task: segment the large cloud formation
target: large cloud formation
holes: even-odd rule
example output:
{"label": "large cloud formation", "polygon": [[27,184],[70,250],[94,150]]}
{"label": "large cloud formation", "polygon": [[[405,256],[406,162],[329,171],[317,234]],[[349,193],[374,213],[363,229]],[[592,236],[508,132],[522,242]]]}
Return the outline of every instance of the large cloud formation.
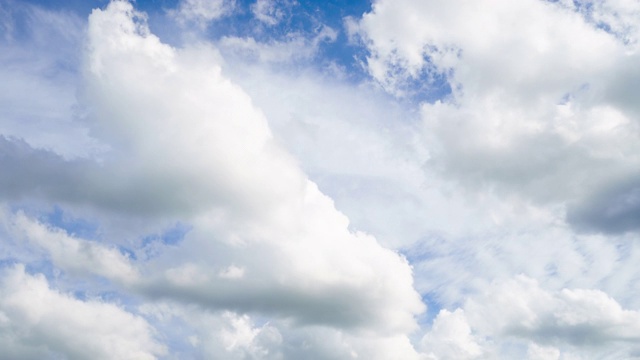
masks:
{"label": "large cloud formation", "polygon": [[[368,12],[347,17],[341,30],[314,17],[309,30],[288,29],[300,4],[292,1],[179,1],[174,8],[146,14],[127,1],[115,0],[85,17],[7,0],[0,0],[0,164],[0,343],[12,359],[81,358],[370,359],[630,358],[639,355],[640,285],[638,151],[637,59],[640,6],[627,1],[374,1]],[[324,56],[328,45],[356,48],[353,68]],[[223,27],[248,16],[247,31],[224,31]],[[359,71],[366,78],[357,81],[348,73]]]}
{"label": "large cloud formation", "polygon": [[[417,327],[414,317],[425,309],[412,284],[412,272],[406,260],[393,251],[381,247],[371,235],[348,230],[348,220],[333,204],[301,171],[293,158],[274,140],[266,120],[244,92],[221,74],[218,53],[207,45],[176,49],[162,43],[147,27],[144,14],[136,12],[128,1],[114,1],[104,10],[95,10],[89,18],[84,71],[83,101],[87,112],[83,121],[94,138],[109,148],[96,159],[66,159],[52,151],[32,148],[28,143],[12,138],[3,138],[3,165],[12,171],[3,173],[3,195],[10,200],[47,200],[57,204],[90,208],[100,213],[139,217],[182,219],[192,228],[176,247],[167,246],[146,261],[131,261],[114,248],[106,248],[43,225],[21,213],[8,221],[8,231],[45,250],[54,264],[63,270],[96,275],[120,283],[125,289],[150,299],[163,299],[179,306],[196,306],[203,311],[230,311],[240,314],[257,314],[296,325],[323,326],[381,338],[403,336]],[[411,348],[407,340],[401,346]]]}
{"label": "large cloud formation", "polygon": [[[366,64],[372,76],[388,91],[402,96],[409,80],[442,73],[452,90],[448,99],[421,105],[425,133],[432,145],[432,166],[460,182],[473,186],[484,184],[522,193],[538,201],[575,201],[599,192],[622,192],[629,176],[636,177],[638,166],[638,104],[629,97],[638,82],[637,61],[637,26],[631,19],[637,19],[637,5],[620,2],[552,2],[532,0],[514,3],[508,1],[480,2],[453,1],[446,4],[378,1],[352,31],[359,34],[370,50]],[[597,230],[619,232],[635,229],[622,218],[633,215],[635,206],[613,213],[609,212],[602,221],[589,222]],[[582,217],[588,217],[602,207],[605,195],[594,197],[572,213],[571,221],[579,226]],[[625,198],[633,195],[626,193],[619,196]]]}
{"label": "large cloud formation", "polygon": [[[486,222],[466,232],[451,226],[434,226],[422,245],[411,247],[416,264],[418,288],[448,307],[434,322],[432,333],[424,338],[436,357],[500,357],[501,351],[482,341],[473,340],[470,334],[497,335],[502,346],[520,335],[532,342],[528,351],[501,356],[557,358],[564,356],[591,356],[575,350],[590,342],[603,356],[626,357],[635,355],[638,349],[610,342],[625,342],[634,331],[615,319],[637,316],[618,312],[619,305],[606,299],[604,293],[562,289],[587,286],[606,290],[632,308],[639,306],[631,297],[638,274],[632,267],[638,230],[638,106],[632,98],[638,83],[638,3],[621,1],[485,1],[416,2],[379,0],[372,4],[372,10],[358,19],[346,19],[351,38],[369,49],[363,65],[379,87],[396,97],[418,102],[423,143],[429,154],[423,168],[428,183],[455,193],[447,197],[457,200],[456,190],[466,195],[469,208],[484,208],[485,214],[473,217]],[[528,325],[526,318],[519,318],[501,332],[484,325],[496,321],[492,316],[466,323],[457,307],[485,293],[494,281],[508,281],[523,274],[540,279],[548,290],[561,292],[559,302],[584,296],[601,300],[610,322],[606,325],[576,314],[572,323],[550,316],[538,325]],[[432,103],[420,100],[420,82],[442,87],[444,81],[451,91]],[[503,303],[500,313],[506,313],[523,303],[517,299]],[[535,296],[523,288],[515,286],[501,296],[525,293]],[[533,314],[548,311],[561,318],[563,310],[527,309]],[[461,229],[469,225],[463,209]],[[601,327],[615,328],[615,334],[601,331]],[[495,302],[498,298],[485,298],[478,303]],[[557,349],[548,345],[564,344]]]}
{"label": "large cloud formation", "polygon": [[31,359],[64,356],[71,359],[95,358],[102,359],[154,359],[159,355],[166,354],[166,348],[155,338],[153,328],[142,318],[127,312],[120,307],[97,300],[82,301],[51,289],[43,275],[30,275],[25,272],[24,266],[19,265],[3,271],[0,287],[1,302],[0,307],[0,341],[3,349],[3,357],[15,359]]}

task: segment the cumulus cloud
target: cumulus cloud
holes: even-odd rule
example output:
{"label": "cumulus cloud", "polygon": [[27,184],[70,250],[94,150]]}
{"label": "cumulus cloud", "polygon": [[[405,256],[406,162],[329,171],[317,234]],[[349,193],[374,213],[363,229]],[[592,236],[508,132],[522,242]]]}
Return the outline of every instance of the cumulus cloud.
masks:
{"label": "cumulus cloud", "polygon": [[[483,186],[522,195],[535,201],[562,202],[584,198],[613,182],[618,182],[639,166],[637,156],[637,107],[624,96],[639,76],[632,64],[636,56],[636,42],[625,40],[621,33],[633,33],[631,29],[619,30],[635,10],[612,2],[563,6],[561,2],[532,1],[516,2],[501,1],[489,3],[447,2],[375,2],[371,11],[355,24],[351,22],[352,32],[359,35],[370,51],[366,64],[369,74],[391,93],[402,96],[406,85],[414,81],[428,81],[428,74],[439,74],[451,87],[449,98],[422,104],[425,140],[429,143],[431,159],[428,167],[471,187]],[[603,29],[605,21],[611,22],[610,31]],[[612,17],[614,12],[621,15],[615,21]],[[516,18],[529,19],[525,21],[511,21]]]}
{"label": "cumulus cloud", "polygon": [[394,359],[424,359],[423,355],[415,350],[409,338],[405,335],[381,337],[347,331],[338,331],[334,328],[321,326],[298,326],[285,320],[273,319],[267,322],[262,321],[260,316],[254,316],[227,311],[220,313],[207,313],[197,312],[188,307],[167,303],[159,303],[152,305],[145,305],[142,311],[151,318],[162,319],[162,323],[172,329],[182,329],[174,338],[189,338],[189,343],[197,353],[204,357],[214,357],[223,354],[230,358],[283,359],[311,358],[318,359],[351,359],[364,358],[377,360]]}
{"label": "cumulus cloud", "polygon": [[29,275],[21,264],[3,270],[0,285],[0,343],[3,349],[3,355],[9,358],[34,359],[60,356],[71,359],[95,358],[100,359],[154,359],[166,353],[166,347],[155,339],[154,329],[142,318],[132,314],[115,305],[98,300],[81,301],[69,295],[61,293],[50,288],[43,275]]}
{"label": "cumulus cloud", "polygon": [[472,322],[479,325],[482,331],[491,334],[503,334],[528,338],[543,343],[566,342],[575,345],[591,344],[595,346],[613,342],[627,342],[632,343],[638,341],[640,312],[622,309],[619,303],[600,290],[564,289],[556,293],[549,292],[541,288],[535,280],[521,276],[505,282],[493,284],[480,298],[471,300],[465,307]]}
{"label": "cumulus cloud", "polygon": [[128,283],[136,281],[138,275],[136,270],[132,265],[129,258],[115,248],[105,246],[99,243],[77,238],[59,229],[54,229],[29,218],[23,213],[19,213],[5,220],[14,239],[20,239],[44,249],[55,265],[63,270],[81,275],[94,274],[123,283]]}
{"label": "cumulus cloud", "polygon": [[635,351],[634,345],[638,340],[639,312],[622,308],[616,300],[599,290],[572,289],[567,288],[557,291],[545,290],[536,280],[521,275],[510,279],[494,282],[480,294],[470,297],[463,307],[451,312],[443,309],[437,316],[430,331],[423,337],[422,344],[437,359],[510,358],[564,358],[601,356],[628,357]]}
{"label": "cumulus cloud", "polygon": [[[181,50],[162,43],[148,28],[145,15],[125,1],[112,1],[105,10],[93,10],[88,22],[81,92],[78,99],[86,111],[78,125],[86,126],[93,140],[105,145],[101,155],[67,159],[54,149],[39,149],[17,137],[2,137],[2,163],[9,171],[1,174],[3,200],[25,204],[39,200],[75,210],[86,209],[100,219],[126,217],[151,222],[167,218],[181,218],[192,230],[176,245],[155,245],[137,241],[144,246],[131,252],[142,256],[128,257],[108,242],[121,243],[119,239],[100,238],[95,241],[82,239],[12,209],[5,216],[7,235],[49,258],[55,268],[71,274],[94,274],[123,285],[117,291],[132,292],[152,301],[164,298],[172,307],[191,306],[191,313],[209,312],[225,327],[217,333],[223,349],[234,356],[258,356],[264,347],[251,344],[261,338],[248,316],[255,313],[278,322],[278,327],[268,328],[268,337],[286,329],[290,342],[299,326],[320,326],[322,333],[353,345],[355,352],[372,355],[398,352],[418,356],[406,334],[416,329],[415,316],[425,310],[418,293],[413,288],[412,268],[400,254],[380,246],[371,235],[349,230],[349,221],[301,170],[295,161],[274,138],[264,115],[253,105],[249,96],[221,73],[221,54],[208,45],[187,46]],[[315,348],[332,353],[322,341]],[[226,311],[235,315],[219,317],[217,313]],[[295,353],[310,353],[300,346]]]}
{"label": "cumulus cloud", "polygon": [[[245,93],[222,76],[215,58],[208,49],[176,50],[164,44],[133,21],[134,11],[128,3],[114,2],[104,11],[94,11],[89,21],[89,47],[87,75],[97,128],[119,142],[119,151],[126,151],[126,160],[120,160],[141,176],[141,185],[147,188],[158,183],[167,183],[173,192],[182,187],[185,195],[191,193],[212,209],[199,215],[192,221],[193,227],[176,257],[170,253],[153,263],[165,270],[155,271],[144,286],[146,292],[155,296],[174,297],[216,308],[233,308],[239,311],[263,311],[293,317],[296,321],[357,326],[370,323],[392,331],[413,328],[413,316],[422,310],[423,305],[412,287],[411,271],[405,260],[395,253],[379,246],[370,235],[349,232],[347,218],[335,209],[331,200],[321,193],[302,173],[293,160],[274,140],[262,113],[253,107]],[[223,272],[231,265],[245,269],[242,277],[221,277],[207,275]],[[154,196],[166,196],[163,191],[153,190]]]}
{"label": "cumulus cloud", "polygon": [[158,304],[148,304],[143,307],[142,312],[155,319],[162,319],[162,323],[166,326],[172,324],[171,321],[180,321],[180,326],[175,328],[188,329],[174,336],[188,338],[189,345],[202,357],[218,357],[222,354],[229,358],[276,359],[282,358],[283,337],[279,329],[270,323],[259,325],[248,315],[235,313],[227,311],[218,314],[210,313],[195,312],[187,307],[175,306],[175,304],[162,303]]}
{"label": "cumulus cloud", "polygon": [[[366,48],[365,69],[370,77],[354,85],[346,67],[326,57],[345,41],[329,26],[285,32],[292,2],[260,1],[250,3],[181,1],[167,13],[144,14],[122,0],[92,12],[87,23],[71,14],[49,12],[34,6],[0,7],[0,27],[10,32],[0,43],[1,78],[34,95],[34,108],[19,92],[0,91],[0,151],[1,248],[6,294],[21,293],[23,285],[8,286],[11,275],[66,307],[112,309],[125,328],[137,333],[124,337],[143,343],[106,350],[96,338],[75,350],[64,334],[49,334],[46,326],[63,320],[41,304],[0,306],[0,337],[17,358],[84,357],[85,346],[107,358],[142,351],[140,357],[294,359],[422,359],[631,357],[638,353],[640,254],[635,245],[637,205],[637,103],[632,95],[637,82],[635,4],[622,1],[420,2],[379,0],[365,15],[346,19],[354,54]],[[184,32],[220,19],[225,25],[182,38],[180,45],[169,45],[153,32],[166,25]],[[18,316],[42,310],[49,320],[21,325]],[[116,306],[79,296],[88,290],[123,304]],[[46,46],[59,47],[79,60],[68,62]],[[422,92],[433,88],[439,101],[425,101]],[[101,338],[120,338],[121,331],[107,328]],[[21,43],[22,23],[36,30]],[[96,225],[87,237],[82,233],[82,221]],[[248,35],[234,30],[250,18]],[[29,275],[16,262],[45,275]],[[36,42],[43,35],[50,46]],[[70,324],[82,323],[71,314]]]}
{"label": "cumulus cloud", "polygon": [[471,329],[467,322],[463,309],[457,309],[453,312],[443,310],[439,313],[433,323],[432,330],[423,337],[422,344],[426,351],[436,358],[441,359],[470,359],[479,358],[483,353],[482,348],[476,341],[471,333]]}

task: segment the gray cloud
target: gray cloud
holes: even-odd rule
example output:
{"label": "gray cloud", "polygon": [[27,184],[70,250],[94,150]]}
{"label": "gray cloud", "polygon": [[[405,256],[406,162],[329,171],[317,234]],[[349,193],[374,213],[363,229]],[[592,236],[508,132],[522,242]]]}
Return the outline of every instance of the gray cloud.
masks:
{"label": "gray cloud", "polygon": [[567,217],[569,222],[580,231],[598,231],[613,234],[618,234],[627,232],[640,230],[640,182],[637,176],[630,176],[629,178],[610,185],[606,188],[596,192],[582,201],[572,205],[569,209]]}
{"label": "gray cloud", "polygon": [[88,159],[78,159],[68,160],[53,151],[33,148],[22,139],[0,137],[0,165],[5,170],[0,175],[0,195],[6,200],[21,200],[44,199],[55,202],[90,206],[95,208],[122,214],[143,216],[150,215],[171,215],[189,213],[202,208],[224,195],[211,192],[211,188],[199,181],[191,181],[183,174],[166,171],[155,173],[144,173],[134,169],[123,168],[119,162],[111,161],[101,164]]}

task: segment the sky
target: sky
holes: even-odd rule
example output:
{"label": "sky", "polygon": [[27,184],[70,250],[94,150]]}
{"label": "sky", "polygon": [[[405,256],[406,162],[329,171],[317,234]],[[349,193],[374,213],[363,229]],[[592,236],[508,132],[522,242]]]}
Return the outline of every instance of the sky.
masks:
{"label": "sky", "polygon": [[640,2],[633,0],[378,0],[370,1],[235,0],[0,0],[0,359],[370,359],[374,360],[497,359],[640,359],[640,117]]}

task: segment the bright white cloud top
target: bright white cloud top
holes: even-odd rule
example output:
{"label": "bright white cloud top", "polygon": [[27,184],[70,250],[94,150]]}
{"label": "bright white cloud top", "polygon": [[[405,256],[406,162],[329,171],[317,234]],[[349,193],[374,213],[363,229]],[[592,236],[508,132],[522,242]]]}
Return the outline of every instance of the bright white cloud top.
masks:
{"label": "bright white cloud top", "polygon": [[640,85],[639,59],[640,3],[633,1],[417,1],[331,2],[191,0],[152,2],[41,3],[0,0],[0,346],[3,359],[128,359],[623,359],[640,357],[640,109],[635,95]]}

